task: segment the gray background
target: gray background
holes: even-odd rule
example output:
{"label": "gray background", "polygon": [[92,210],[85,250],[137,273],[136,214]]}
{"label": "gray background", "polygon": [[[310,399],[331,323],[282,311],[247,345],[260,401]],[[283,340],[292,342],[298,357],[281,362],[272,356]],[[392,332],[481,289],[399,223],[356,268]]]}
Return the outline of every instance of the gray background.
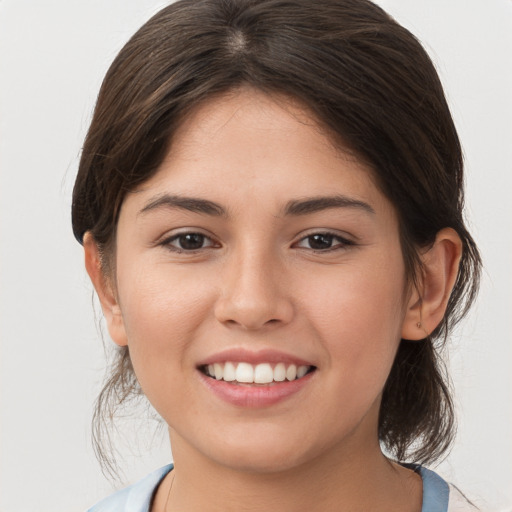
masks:
{"label": "gray background", "polygon": [[[101,80],[111,60],[134,31],[166,2],[143,0],[0,0],[0,419],[0,512],[70,512],[83,510],[115,488],[101,474],[91,448],[89,427],[93,401],[103,377],[105,354],[97,331],[92,304],[92,290],[83,268],[81,247],[74,241],[70,227],[70,197],[80,149]],[[512,315],[512,172],[512,1],[504,0],[380,0],[380,4],[424,42],[441,75],[465,151],[467,167],[467,216],[473,233],[482,250],[486,268],[479,302],[452,340],[450,359],[460,423],[458,439],[450,456],[437,470],[491,510],[512,510],[512,340],[510,322]],[[126,421],[127,435],[120,446],[127,482],[138,478],[169,460],[170,454],[165,432],[153,435],[154,423]]]}

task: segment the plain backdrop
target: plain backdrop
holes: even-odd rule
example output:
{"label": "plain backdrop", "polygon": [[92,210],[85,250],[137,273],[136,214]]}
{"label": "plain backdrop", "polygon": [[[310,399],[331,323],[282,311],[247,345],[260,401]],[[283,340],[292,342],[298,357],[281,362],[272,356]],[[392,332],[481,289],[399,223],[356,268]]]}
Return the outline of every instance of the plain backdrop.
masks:
{"label": "plain backdrop", "polygon": [[[73,238],[70,225],[70,198],[80,151],[102,77],[117,52],[139,26],[166,3],[154,0],[0,0],[0,335],[0,512],[79,512],[118,487],[102,476],[91,447],[90,422],[93,401],[103,378],[105,356],[93,310],[92,290],[83,268],[81,247]],[[443,81],[464,148],[467,173],[467,218],[482,252],[485,268],[479,301],[450,343],[450,364],[455,387],[460,430],[451,455],[436,469],[481,504],[484,510],[512,510],[512,339],[510,323],[512,315],[512,6],[511,0],[380,0],[380,4],[421,39],[434,60]],[[154,434],[154,422],[127,422],[121,429],[128,433],[120,448],[126,484],[171,460],[165,429]]]}

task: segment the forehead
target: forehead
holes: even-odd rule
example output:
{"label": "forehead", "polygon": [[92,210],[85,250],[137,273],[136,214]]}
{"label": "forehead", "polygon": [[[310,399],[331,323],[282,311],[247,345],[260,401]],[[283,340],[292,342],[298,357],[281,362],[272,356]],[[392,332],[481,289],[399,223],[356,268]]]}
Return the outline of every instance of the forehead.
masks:
{"label": "forehead", "polygon": [[233,140],[247,136],[247,130],[236,132],[239,127],[236,123],[241,124],[248,130],[253,130],[253,135],[260,135],[263,131],[277,138],[275,142],[290,141],[298,135],[305,135],[310,139],[313,131],[316,134],[311,141],[318,147],[337,153],[340,158],[356,160],[370,172],[371,166],[364,163],[364,159],[354,153],[342,139],[341,135],[329,131],[317,118],[304,103],[293,97],[280,92],[267,93],[246,85],[206,99],[186,113],[173,136],[173,144],[168,156],[184,155],[189,147],[188,142],[193,142],[194,146],[202,142],[208,143],[222,130],[234,129],[229,133]]}
{"label": "forehead", "polygon": [[375,185],[372,168],[346,148],[333,142],[333,140],[308,111],[298,102],[284,95],[268,95],[253,89],[243,88],[206,101],[187,115],[173,136],[171,147],[155,175],[136,190],[137,195],[165,193],[193,196],[203,196],[221,203],[230,202],[234,208],[247,207],[247,201],[255,201],[263,207],[273,202],[274,209],[282,208],[282,204],[294,198],[346,194],[365,202],[382,203],[384,198]]}

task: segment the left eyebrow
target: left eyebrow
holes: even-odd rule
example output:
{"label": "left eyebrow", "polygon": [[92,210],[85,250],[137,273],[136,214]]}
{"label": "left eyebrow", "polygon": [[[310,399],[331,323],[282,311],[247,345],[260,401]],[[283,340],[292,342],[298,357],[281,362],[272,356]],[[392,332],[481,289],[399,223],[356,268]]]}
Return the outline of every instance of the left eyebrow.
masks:
{"label": "left eyebrow", "polygon": [[337,195],[333,196],[327,196],[315,197],[293,200],[289,201],[284,208],[284,214],[296,216],[305,215],[333,208],[352,208],[359,209],[369,214],[375,215],[375,210],[367,203],[357,199],[342,195]]}
{"label": "left eyebrow", "polygon": [[222,206],[214,202],[208,200],[197,198],[175,195],[163,194],[150,199],[142,209],[138,213],[138,215],[163,208],[168,209],[178,209],[187,210],[196,213],[200,213],[213,216],[227,216],[227,213]]}

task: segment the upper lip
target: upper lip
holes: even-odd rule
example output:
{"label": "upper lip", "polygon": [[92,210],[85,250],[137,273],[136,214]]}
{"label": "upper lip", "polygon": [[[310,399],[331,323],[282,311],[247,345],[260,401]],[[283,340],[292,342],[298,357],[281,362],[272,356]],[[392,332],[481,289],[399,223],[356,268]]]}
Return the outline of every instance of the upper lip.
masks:
{"label": "upper lip", "polygon": [[294,364],[298,366],[314,366],[311,362],[296,356],[284,352],[271,349],[266,349],[254,351],[243,348],[232,348],[223,350],[208,357],[198,363],[198,367],[216,363],[235,362],[244,362],[255,365],[262,363],[275,363]]}

